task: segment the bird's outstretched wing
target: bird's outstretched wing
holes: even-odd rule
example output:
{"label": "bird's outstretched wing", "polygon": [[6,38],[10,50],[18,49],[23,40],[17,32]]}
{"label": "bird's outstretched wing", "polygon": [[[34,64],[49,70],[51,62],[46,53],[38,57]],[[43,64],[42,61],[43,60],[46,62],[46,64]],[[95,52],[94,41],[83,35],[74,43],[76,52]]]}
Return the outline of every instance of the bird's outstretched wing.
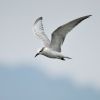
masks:
{"label": "bird's outstretched wing", "polygon": [[63,43],[65,39],[65,37],[68,33],[70,31],[77,25],[82,21],[87,18],[91,16],[92,15],[87,15],[89,16],[84,16],[77,19],[73,20],[68,23],[61,26],[56,29],[52,34],[50,47],[54,50],[60,52],[61,52],[61,46]]}
{"label": "bird's outstretched wing", "polygon": [[32,28],[34,33],[43,41],[44,45],[48,47],[50,45],[50,41],[44,32],[43,24],[42,23],[42,19],[44,18],[40,17],[38,18],[37,18]]}

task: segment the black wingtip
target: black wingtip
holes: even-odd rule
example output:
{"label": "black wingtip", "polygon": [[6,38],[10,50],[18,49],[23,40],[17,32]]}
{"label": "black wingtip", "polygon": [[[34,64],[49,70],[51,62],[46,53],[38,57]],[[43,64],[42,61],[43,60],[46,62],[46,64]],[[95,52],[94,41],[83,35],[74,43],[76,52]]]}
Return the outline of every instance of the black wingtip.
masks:
{"label": "black wingtip", "polygon": [[[76,22],[75,26],[84,20],[90,17],[91,16],[93,15],[86,15],[88,16],[84,16],[76,19],[74,21],[76,21]],[[73,22],[73,21],[72,21],[72,22]]]}
{"label": "black wingtip", "polygon": [[93,15],[88,15],[83,17],[85,18],[86,19],[92,16]]}
{"label": "black wingtip", "polygon": [[43,18],[44,17],[39,17],[38,20],[42,20]]}
{"label": "black wingtip", "polygon": [[89,15],[85,16],[79,18],[83,20],[88,18],[92,16],[93,15]]}
{"label": "black wingtip", "polygon": [[91,16],[93,15],[88,15],[87,18]]}
{"label": "black wingtip", "polygon": [[36,24],[38,21],[43,19],[43,17],[38,17],[40,18],[37,18],[34,24]]}

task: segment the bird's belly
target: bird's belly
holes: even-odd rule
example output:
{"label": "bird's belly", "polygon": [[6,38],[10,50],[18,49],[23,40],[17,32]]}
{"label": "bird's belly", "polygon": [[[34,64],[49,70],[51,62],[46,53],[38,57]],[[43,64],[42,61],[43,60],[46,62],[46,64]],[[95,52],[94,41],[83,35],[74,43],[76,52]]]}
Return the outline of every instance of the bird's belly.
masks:
{"label": "bird's belly", "polygon": [[49,51],[45,51],[43,55],[44,55],[50,58],[60,58],[61,56],[62,55],[58,52],[54,51],[49,50],[51,51],[47,50]]}

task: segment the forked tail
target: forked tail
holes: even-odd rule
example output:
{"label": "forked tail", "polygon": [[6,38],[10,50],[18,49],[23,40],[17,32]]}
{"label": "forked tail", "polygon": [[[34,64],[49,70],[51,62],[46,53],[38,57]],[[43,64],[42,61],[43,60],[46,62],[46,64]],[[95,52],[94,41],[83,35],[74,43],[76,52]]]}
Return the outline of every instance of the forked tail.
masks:
{"label": "forked tail", "polygon": [[64,57],[64,58],[71,59],[73,58],[68,57]]}
{"label": "forked tail", "polygon": [[64,57],[62,58],[61,59],[61,60],[65,60],[65,58],[69,59],[73,59],[69,57]]}

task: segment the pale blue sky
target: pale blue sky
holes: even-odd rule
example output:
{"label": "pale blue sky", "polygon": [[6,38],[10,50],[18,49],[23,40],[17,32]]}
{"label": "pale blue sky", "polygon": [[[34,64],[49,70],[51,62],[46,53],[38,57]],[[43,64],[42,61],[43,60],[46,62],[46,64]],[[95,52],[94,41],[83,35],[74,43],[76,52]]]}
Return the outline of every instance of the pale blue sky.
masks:
{"label": "pale blue sky", "polygon": [[[35,68],[31,68],[33,67],[31,65],[17,65],[17,68],[14,69],[10,68],[5,68],[4,66],[0,67],[0,100],[67,100],[65,99],[72,100],[100,100],[100,91],[97,91],[90,86],[82,88],[82,87],[75,86],[73,81],[68,78],[64,79],[66,78],[60,79],[62,78],[57,79],[53,79],[55,80],[49,78],[43,73]],[[10,65],[9,67],[11,67]],[[23,66],[23,68],[21,67]],[[36,65],[35,67],[37,67]],[[14,65],[13,66],[14,68]]]}
{"label": "pale blue sky", "polygon": [[[48,0],[32,0],[28,1],[22,0],[3,0],[1,1],[0,2],[0,52],[0,62],[3,63],[19,63],[23,62],[30,63],[37,65],[39,69],[43,70],[45,74],[52,78],[67,77],[67,76],[71,77],[75,81],[77,85],[82,85],[87,84],[91,85],[96,88],[100,88],[100,44],[99,46],[100,41],[99,36],[100,38],[100,30],[99,28],[100,24],[99,20],[100,16],[100,1],[98,0]],[[81,23],[72,31],[69,34],[66,38],[65,42],[62,49],[64,54],[73,58],[71,61],[67,61],[63,62],[62,61],[49,59],[45,57],[41,56],[34,59],[34,55],[35,55],[37,49],[43,46],[39,39],[33,34],[32,29],[32,24],[36,18],[42,16],[44,17],[43,22],[46,34],[50,37],[53,30],[57,28],[58,26],[63,24],[71,20],[82,16],[89,15],[89,14],[94,15],[88,19],[87,19]]]}

